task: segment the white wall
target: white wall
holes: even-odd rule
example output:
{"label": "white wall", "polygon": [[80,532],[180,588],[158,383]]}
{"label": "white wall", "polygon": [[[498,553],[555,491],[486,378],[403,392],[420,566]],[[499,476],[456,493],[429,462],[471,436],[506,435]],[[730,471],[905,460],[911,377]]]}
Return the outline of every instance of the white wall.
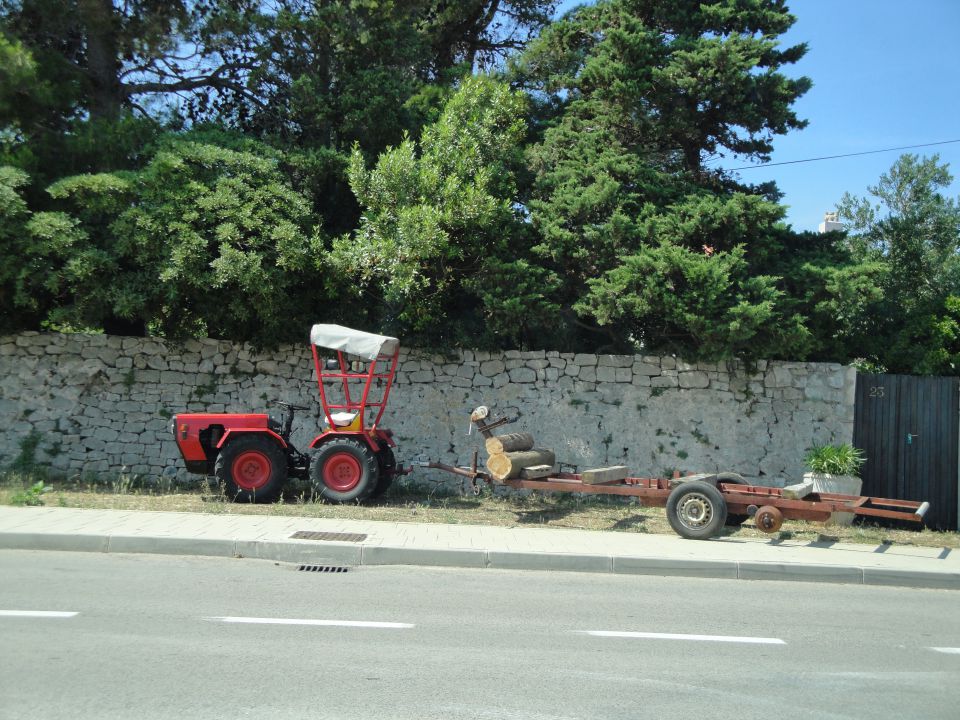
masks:
{"label": "white wall", "polygon": [[[585,468],[625,463],[636,476],[664,475],[672,471],[736,470],[758,484],[779,485],[800,480],[804,452],[814,441],[848,442],[852,439],[855,370],[835,364],[760,362],[749,372],[742,363],[687,364],[672,357],[588,355],[538,351],[491,353],[463,350],[444,357],[405,350],[382,426],[394,429],[401,462],[426,456],[452,464],[466,464],[481,444],[478,434],[467,435],[470,411],[480,403],[521,419],[507,429],[533,432],[539,446],[555,449],[558,460]],[[189,341],[180,346],[153,339],[48,333],[25,333],[0,339],[0,467],[14,462],[29,435],[38,441],[35,459],[69,475],[117,475],[122,468],[144,477],[187,477],[168,427],[172,413],[184,411],[267,411],[272,398],[311,406],[295,426],[294,441],[302,449],[319,431],[319,408],[311,354],[306,344],[259,353],[244,345],[212,340]],[[454,486],[461,484],[455,476],[417,469],[410,479]]]}

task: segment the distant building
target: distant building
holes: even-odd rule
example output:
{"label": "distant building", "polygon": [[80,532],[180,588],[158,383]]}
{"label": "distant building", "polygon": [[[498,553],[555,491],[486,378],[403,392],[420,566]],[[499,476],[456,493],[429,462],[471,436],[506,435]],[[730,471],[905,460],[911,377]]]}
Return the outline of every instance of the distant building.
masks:
{"label": "distant building", "polygon": [[828,232],[843,229],[843,225],[838,221],[838,212],[826,212],[824,216],[824,221],[818,225],[818,232],[822,234]]}

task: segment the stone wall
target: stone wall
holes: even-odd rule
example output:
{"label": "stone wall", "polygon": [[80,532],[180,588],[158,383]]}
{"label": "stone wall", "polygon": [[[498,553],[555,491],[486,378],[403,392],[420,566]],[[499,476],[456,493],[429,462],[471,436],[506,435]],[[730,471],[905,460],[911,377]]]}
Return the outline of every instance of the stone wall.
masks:
{"label": "stone wall", "polygon": [[[394,429],[399,459],[405,463],[423,456],[453,464],[465,464],[482,444],[477,433],[468,434],[470,411],[479,404],[520,420],[508,429],[533,432],[539,446],[555,449],[559,461],[582,468],[626,464],[636,476],[662,475],[680,471],[736,470],[758,484],[778,485],[799,480],[804,452],[813,442],[849,442],[852,436],[855,370],[834,364],[759,362],[752,370],[739,363],[688,364],[672,357],[591,355],[540,351],[491,353],[463,350],[446,357],[405,350],[382,426]],[[0,466],[33,459],[67,475],[132,473],[145,478],[188,479],[168,428],[173,414],[182,411],[267,411],[270,400],[279,399],[310,406],[295,425],[294,443],[302,449],[319,431],[321,416],[311,353],[307,345],[259,353],[248,346],[213,340],[192,340],[180,345],[149,339],[77,334],[25,333],[0,339],[0,419],[5,429],[0,439]],[[458,487],[458,477],[418,468],[409,479]]]}

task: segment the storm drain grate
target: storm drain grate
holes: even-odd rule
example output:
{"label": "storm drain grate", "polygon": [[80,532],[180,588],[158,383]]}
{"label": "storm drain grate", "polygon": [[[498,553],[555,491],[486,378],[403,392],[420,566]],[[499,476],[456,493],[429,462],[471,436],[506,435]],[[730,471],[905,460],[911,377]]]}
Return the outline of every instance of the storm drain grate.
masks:
{"label": "storm drain grate", "polygon": [[344,573],[348,571],[348,568],[343,566],[333,566],[311,565],[298,565],[298,571],[313,572],[338,573]]}
{"label": "storm drain grate", "polygon": [[355,533],[321,532],[305,531],[297,531],[290,537],[293,539],[299,539],[323,541],[352,542],[362,542],[367,538],[367,534]]}

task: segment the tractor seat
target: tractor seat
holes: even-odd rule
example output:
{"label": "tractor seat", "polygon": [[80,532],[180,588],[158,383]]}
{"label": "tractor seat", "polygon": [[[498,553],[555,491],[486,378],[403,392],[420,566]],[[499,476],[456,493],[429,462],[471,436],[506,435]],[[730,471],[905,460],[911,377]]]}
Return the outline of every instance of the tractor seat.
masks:
{"label": "tractor seat", "polygon": [[355,419],[358,413],[355,411],[344,411],[340,412],[333,412],[329,414],[334,426],[341,427],[349,426]]}

